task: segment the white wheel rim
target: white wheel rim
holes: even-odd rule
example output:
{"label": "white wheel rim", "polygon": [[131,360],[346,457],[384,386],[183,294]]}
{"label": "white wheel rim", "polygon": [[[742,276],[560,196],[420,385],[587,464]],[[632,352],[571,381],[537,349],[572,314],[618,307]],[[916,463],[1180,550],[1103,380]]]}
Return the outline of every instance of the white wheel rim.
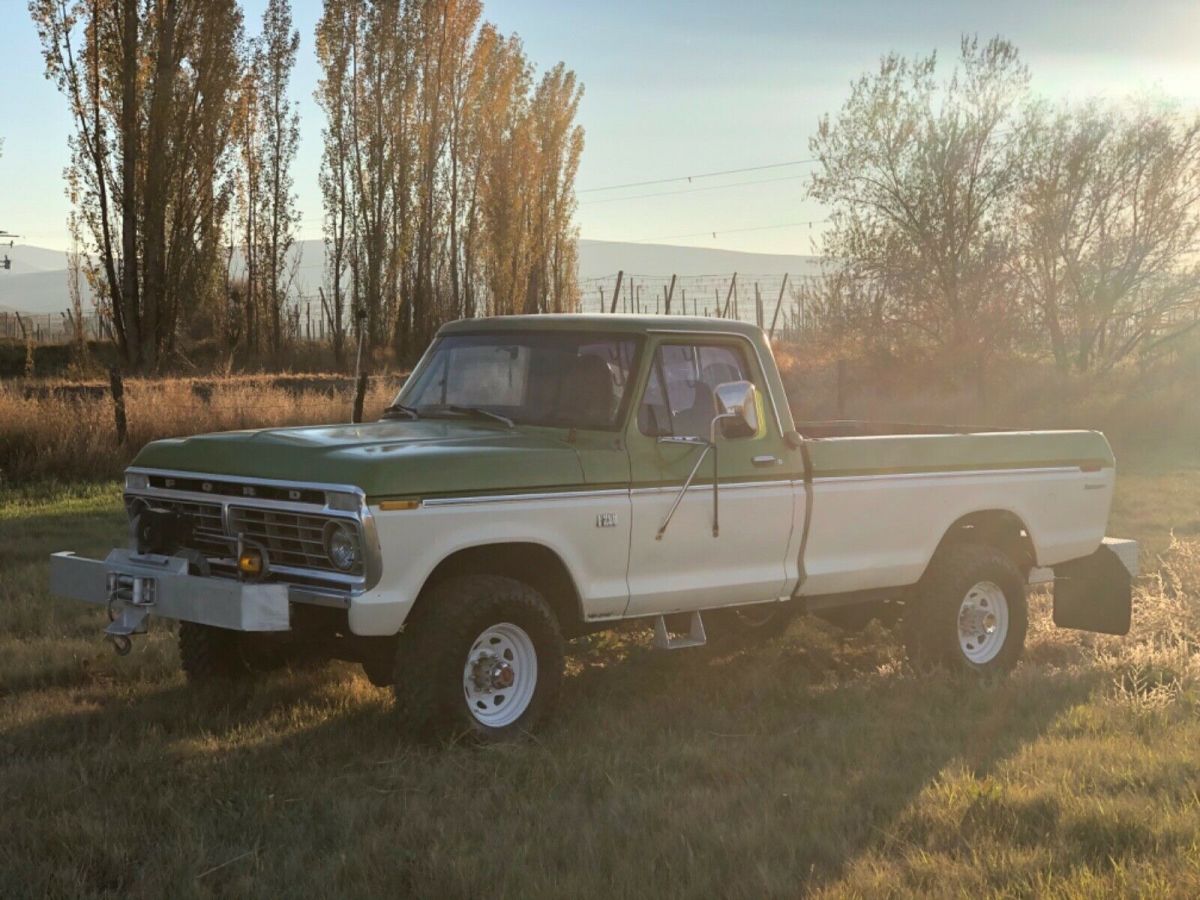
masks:
{"label": "white wheel rim", "polygon": [[524,629],[510,623],[499,623],[484,630],[472,644],[463,672],[464,695],[469,710],[476,720],[487,726],[497,728],[512,724],[526,711],[533,697],[537,681],[537,655],[533,641]]}
{"label": "white wheel rim", "polygon": [[1002,589],[994,582],[978,582],[968,590],[960,606],[958,617],[958,631],[960,647],[965,657],[972,663],[985,664],[993,660],[1000,652],[1006,641],[1009,623],[1009,611],[1006,597]]}

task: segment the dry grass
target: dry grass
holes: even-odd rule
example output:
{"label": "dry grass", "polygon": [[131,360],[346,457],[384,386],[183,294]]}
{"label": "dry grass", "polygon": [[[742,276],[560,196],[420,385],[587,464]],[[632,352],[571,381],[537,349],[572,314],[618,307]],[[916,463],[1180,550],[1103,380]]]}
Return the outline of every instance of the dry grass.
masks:
{"label": "dry grass", "polygon": [[[347,385],[338,390],[316,388],[314,382],[338,376],[233,376],[206,378],[129,379],[125,384],[129,436],[125,445],[117,445],[112,405],[105,383],[69,383],[38,379],[0,381],[0,485],[15,485],[38,479],[77,480],[115,478],[141,446],[156,438],[234,429],[350,421],[353,390]],[[973,388],[934,378],[926,368],[896,365],[876,373],[859,360],[848,365],[842,416],[875,420],[1049,428],[1082,427],[1103,429],[1119,452],[1142,449],[1169,434],[1173,443],[1190,440],[1200,447],[1200,364],[1144,373],[1128,367],[1103,377],[1061,376],[1045,363],[1006,362],[992,371],[989,394],[981,400]],[[798,419],[839,418],[836,380],[838,349],[829,347],[781,346],[775,352]],[[403,374],[373,378],[365,409],[368,419],[376,416],[398,390]],[[73,400],[61,390],[90,388],[97,394]]]}
{"label": "dry grass", "polygon": [[843,405],[839,415],[837,381],[839,351],[835,348],[778,347],[776,355],[797,419],[853,418],[884,421],[1045,428],[1089,428],[1103,430],[1117,446],[1169,438],[1174,444],[1186,439],[1200,443],[1200,357],[1144,371],[1130,365],[1102,374],[1061,373],[1044,361],[1005,360],[992,364],[982,397],[973,381],[959,373],[939,373],[921,365],[895,363],[876,369],[853,355],[844,368]]}
{"label": "dry grass", "polygon": [[[103,614],[45,596],[45,555],[63,547],[102,553],[124,529],[117,488],[112,484],[10,491],[0,497],[0,893],[4,896],[644,896],[914,896],[1189,897],[1200,889],[1200,537],[1168,541],[1138,589],[1133,633],[1123,640],[1060,632],[1051,627],[1046,595],[1034,595],[1029,653],[1011,678],[985,684],[907,667],[894,634],[876,625],[857,637],[807,619],[771,645],[723,657],[649,651],[645,634],[599,635],[576,643],[559,719],[535,741],[495,749],[413,747],[396,738],[388,693],[372,688],[353,666],[279,673],[231,693],[186,688],[170,630],[160,624],[121,661],[99,640]],[[1160,455],[1146,471],[1126,465],[1113,530],[1123,534],[1143,511],[1132,504],[1127,484],[1166,478],[1156,524],[1165,533],[1200,506],[1200,477],[1182,476]]]}
{"label": "dry grass", "polygon": [[[124,445],[117,444],[113,408],[106,384],[87,384],[101,396],[65,397],[52,392],[66,386],[62,383],[14,381],[0,383],[0,482],[12,485],[43,478],[66,480],[114,478],[144,444],[157,438],[246,428],[347,422],[351,419],[352,391],[348,387],[336,391],[312,387],[322,376],[246,376],[209,379],[129,379],[124,384],[129,437]],[[403,376],[373,379],[364,407],[366,417],[376,417],[397,391]],[[31,390],[49,396],[25,396]]]}

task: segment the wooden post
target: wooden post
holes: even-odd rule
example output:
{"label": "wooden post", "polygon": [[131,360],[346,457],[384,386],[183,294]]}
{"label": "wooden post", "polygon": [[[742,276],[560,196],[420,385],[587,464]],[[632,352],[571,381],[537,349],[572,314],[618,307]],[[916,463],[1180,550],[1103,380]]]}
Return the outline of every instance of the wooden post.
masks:
{"label": "wooden post", "polygon": [[612,298],[610,311],[611,315],[616,313],[619,296],[623,278],[623,270],[619,270]]}
{"label": "wooden post", "polygon": [[676,274],[672,274],[670,285],[666,291],[665,308],[664,310],[665,314],[669,315],[671,311],[671,303],[676,282]]}
{"label": "wooden post", "polygon": [[728,318],[730,310],[730,303],[736,291],[737,273],[734,271],[727,293],[727,295],[723,310],[719,315],[723,318]]}
{"label": "wooden post", "polygon": [[117,367],[112,367],[109,372],[110,380],[110,388],[113,400],[116,435],[118,445],[124,445],[127,438],[127,422],[124,398],[123,380]]}
{"label": "wooden post", "polygon": [[363,409],[369,377],[366,372],[362,372],[357,376],[352,418],[352,422],[356,424],[362,422],[363,416]]}
{"label": "wooden post", "polygon": [[361,423],[367,382],[367,375],[363,363],[365,335],[366,315],[364,311],[360,311],[358,317],[358,345],[355,372],[355,392],[352,413],[352,423]]}
{"label": "wooden post", "polygon": [[788,273],[785,273],[782,281],[780,291],[768,336],[770,340],[774,333],[782,304],[784,294],[788,279]]}
{"label": "wooden post", "polygon": [[764,324],[764,310],[759,283],[755,281],[755,315],[757,327],[762,328]]}
{"label": "wooden post", "polygon": [[839,419],[844,419],[845,415],[847,379],[846,373],[847,367],[847,363],[845,359],[839,359],[837,362],[836,377],[836,389],[837,411]]}

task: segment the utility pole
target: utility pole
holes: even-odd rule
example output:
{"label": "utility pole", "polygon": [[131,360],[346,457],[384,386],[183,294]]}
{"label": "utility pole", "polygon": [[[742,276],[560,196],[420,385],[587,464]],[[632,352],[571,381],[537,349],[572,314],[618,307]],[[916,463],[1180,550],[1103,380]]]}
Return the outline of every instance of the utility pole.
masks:
{"label": "utility pole", "polygon": [[[21,235],[0,230],[0,243],[7,238],[9,248],[13,247],[15,238],[23,237]],[[1,264],[4,270],[11,270],[12,266],[12,261],[6,253]]]}

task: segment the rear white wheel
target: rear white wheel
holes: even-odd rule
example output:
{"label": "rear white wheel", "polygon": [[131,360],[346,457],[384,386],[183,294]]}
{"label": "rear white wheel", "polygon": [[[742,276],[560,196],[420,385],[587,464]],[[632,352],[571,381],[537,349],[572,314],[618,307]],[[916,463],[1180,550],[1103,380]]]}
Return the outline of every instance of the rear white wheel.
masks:
{"label": "rear white wheel", "polygon": [[1013,560],[997,548],[982,544],[963,543],[941,548],[905,606],[902,633],[911,659],[918,664],[939,664],[981,673],[1008,671],[1015,665],[1023,650],[1027,626],[1027,611],[1024,576]]}
{"label": "rear white wheel", "polygon": [[1003,590],[992,581],[981,581],[972,586],[965,595],[960,606],[958,621],[959,644],[965,657],[974,664],[983,665],[993,660],[1003,648],[1007,637],[1009,620],[1008,605]]}

